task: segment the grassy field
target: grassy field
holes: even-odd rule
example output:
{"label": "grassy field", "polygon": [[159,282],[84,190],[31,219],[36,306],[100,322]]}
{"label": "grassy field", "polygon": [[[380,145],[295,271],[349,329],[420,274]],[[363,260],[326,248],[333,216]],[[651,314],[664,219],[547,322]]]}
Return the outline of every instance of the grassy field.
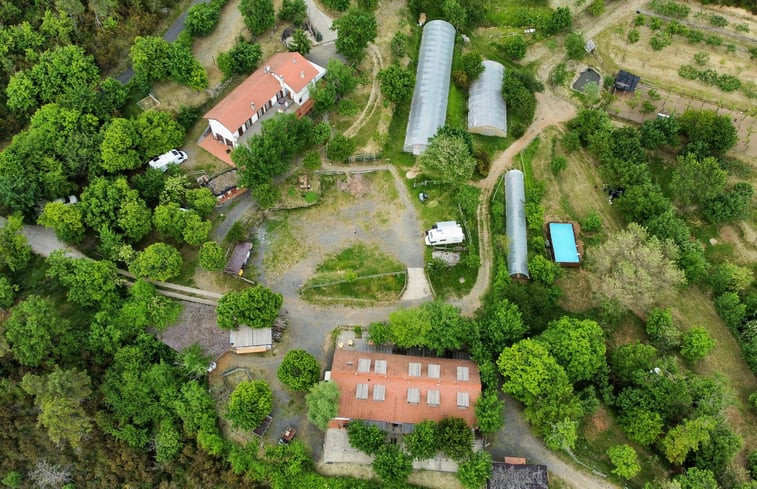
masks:
{"label": "grassy field", "polygon": [[[306,300],[317,303],[325,300],[331,303],[343,302],[351,304],[356,300],[376,302],[383,302],[397,300],[405,285],[405,273],[405,266],[393,257],[375,248],[359,242],[329,257],[316,268],[316,273],[302,286],[301,293]],[[399,274],[376,277],[369,276],[391,273]]]}

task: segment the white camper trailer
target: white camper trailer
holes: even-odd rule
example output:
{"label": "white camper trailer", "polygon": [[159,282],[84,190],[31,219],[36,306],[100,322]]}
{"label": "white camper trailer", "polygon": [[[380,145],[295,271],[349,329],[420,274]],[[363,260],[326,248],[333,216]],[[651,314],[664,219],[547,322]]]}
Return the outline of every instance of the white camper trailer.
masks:
{"label": "white camper trailer", "polygon": [[445,221],[443,222],[438,222],[429,230],[425,233],[425,243],[429,246],[437,246],[441,245],[462,243],[464,240],[464,235],[462,227],[455,221]]}

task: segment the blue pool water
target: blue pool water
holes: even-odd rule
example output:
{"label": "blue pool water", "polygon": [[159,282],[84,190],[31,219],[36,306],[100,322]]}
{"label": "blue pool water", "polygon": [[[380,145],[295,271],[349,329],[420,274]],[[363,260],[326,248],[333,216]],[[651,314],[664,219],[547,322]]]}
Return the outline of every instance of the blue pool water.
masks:
{"label": "blue pool water", "polygon": [[562,263],[579,263],[579,257],[577,249],[575,237],[572,224],[568,223],[549,223],[549,229],[551,238],[551,242],[554,254],[555,262]]}

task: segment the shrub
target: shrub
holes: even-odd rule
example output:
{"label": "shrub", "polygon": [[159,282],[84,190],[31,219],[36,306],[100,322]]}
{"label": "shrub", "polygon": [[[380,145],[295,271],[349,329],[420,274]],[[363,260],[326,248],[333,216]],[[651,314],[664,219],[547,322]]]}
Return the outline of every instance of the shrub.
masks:
{"label": "shrub", "polygon": [[683,65],[678,69],[679,76],[680,76],[686,79],[691,79],[693,80],[699,78],[699,71],[694,67],[690,65]]}
{"label": "shrub", "polygon": [[731,92],[737,90],[741,87],[741,81],[737,78],[731,75],[727,74],[720,74],[715,84],[722,90],[727,92]]}
{"label": "shrub", "polygon": [[555,156],[551,161],[550,166],[552,173],[556,176],[566,167],[567,161],[566,157],[562,156]]}
{"label": "shrub", "polygon": [[280,198],[280,191],[278,187],[271,183],[264,183],[254,187],[252,190],[252,195],[256,200],[259,206],[264,209],[267,209],[273,206]]}
{"label": "shrub", "polygon": [[225,3],[225,0],[215,0],[208,3],[202,3],[196,4],[189,8],[185,21],[185,26],[191,36],[205,36],[211,33],[214,29],[219,19],[221,9]]}
{"label": "shrub", "polygon": [[303,164],[304,168],[311,171],[320,168],[322,163],[320,156],[317,152],[310,152],[305,155],[303,160]]}
{"label": "shrub", "polygon": [[406,454],[396,445],[382,445],[378,451],[375,459],[372,464],[374,470],[381,480],[391,484],[400,484],[405,481],[412,471],[412,458]]}
{"label": "shrub", "polygon": [[550,79],[551,84],[555,86],[562,86],[566,80],[569,74],[566,69],[566,62],[560,62],[555,68]]}
{"label": "shrub", "polygon": [[673,17],[684,18],[688,16],[690,12],[690,8],[687,6],[671,0],[652,0],[649,5],[652,10],[662,15]]}
{"label": "shrub", "polygon": [[408,45],[409,40],[407,35],[398,30],[392,38],[390,46],[391,51],[392,55],[396,58],[402,58],[407,55]]}
{"label": "shrub", "polygon": [[721,45],[723,41],[720,37],[713,35],[709,36],[708,35],[705,39],[706,44],[713,46],[719,46]]}
{"label": "shrub", "polygon": [[528,45],[524,37],[520,33],[512,36],[508,36],[503,43],[504,50],[510,59],[517,60],[521,59],[525,56]]}
{"label": "shrub", "polygon": [[661,31],[654,34],[650,39],[650,45],[654,50],[658,51],[663,49],[671,44],[672,40],[670,33]]}
{"label": "shrub", "polygon": [[[757,479],[757,450],[753,450],[749,455],[747,461],[747,466],[751,475],[753,479]],[[754,405],[757,407],[757,404]]]}
{"label": "shrub", "polygon": [[672,316],[670,310],[655,308],[650,314],[647,319],[646,326],[646,331],[652,343],[660,349],[671,349],[679,346],[681,341],[681,332],[674,326]]}
{"label": "shrub", "polygon": [[454,460],[459,462],[466,459],[472,452],[473,433],[462,418],[443,418],[437,425],[437,437],[440,449],[446,455]]}
{"label": "shrub", "polygon": [[23,476],[20,472],[16,471],[11,471],[4,476],[2,480],[2,484],[12,489],[19,488],[23,482]]}
{"label": "shrub", "polygon": [[350,0],[322,0],[324,5],[331,9],[338,11],[343,11],[348,8],[350,4]]}
{"label": "shrub", "polygon": [[329,160],[337,162],[344,162],[351,156],[355,149],[356,144],[352,139],[340,134],[336,134],[333,138],[327,145],[326,151],[326,155]]}
{"label": "shrub", "polygon": [[581,230],[588,233],[592,233],[601,230],[602,221],[600,215],[596,211],[592,211],[580,222],[581,226]]}
{"label": "shrub", "polygon": [[304,0],[283,0],[282,5],[278,13],[279,19],[288,21],[297,26],[301,25],[307,16],[307,7]]}
{"label": "shrub", "polygon": [[702,359],[711,352],[715,345],[714,341],[706,330],[699,327],[695,327],[684,333],[681,345],[681,355],[690,362],[696,362]]}
{"label": "shrub", "polygon": [[643,26],[645,22],[645,17],[641,14],[637,14],[634,19],[634,27]]}
{"label": "shrub", "polygon": [[647,100],[646,100],[642,103],[642,107],[641,112],[645,114],[649,114],[650,113],[655,112],[656,108],[654,104],[651,102]]}
{"label": "shrub", "polygon": [[226,264],[226,259],[224,249],[214,241],[209,241],[202,244],[200,249],[198,259],[201,267],[206,270],[211,271],[222,271]]}
{"label": "shrub", "polygon": [[650,17],[649,24],[649,28],[652,30],[659,30],[662,26],[662,20],[656,17]]}
{"label": "shrub", "polygon": [[331,129],[330,125],[326,122],[321,122],[313,126],[310,137],[310,142],[312,146],[319,146],[327,142],[331,136]]}
{"label": "shrub", "polygon": [[749,25],[746,23],[740,23],[734,25],[735,30],[736,30],[740,32],[748,33],[750,29],[749,30]]}
{"label": "shrub", "polygon": [[257,66],[262,58],[262,51],[259,44],[248,42],[241,38],[232,48],[230,51],[219,54],[217,60],[218,67],[227,78],[235,74],[247,74],[252,72]]}
{"label": "shrub", "polygon": [[579,133],[575,131],[569,131],[563,136],[561,141],[564,146],[567,150],[571,152],[576,150],[580,148],[581,144],[580,137]]}
{"label": "shrub", "polygon": [[706,65],[709,61],[710,57],[709,53],[705,52],[706,51],[703,51],[699,52],[694,55],[694,59],[697,64],[701,66]]}
{"label": "shrub", "polygon": [[636,452],[630,445],[616,445],[609,448],[606,453],[614,467],[612,473],[625,479],[631,479],[637,475],[641,470]]}
{"label": "shrub", "polygon": [[728,25],[728,21],[723,17],[719,15],[714,14],[710,14],[709,19],[710,24],[716,27],[724,27]]}
{"label": "shrub", "polygon": [[703,32],[691,29],[687,32],[686,38],[692,43],[696,43],[700,42],[704,40],[704,33],[701,33]]}
{"label": "shrub", "polygon": [[572,32],[566,36],[565,44],[568,57],[574,60],[579,60],[583,58],[586,53],[584,46],[585,42],[583,37],[580,33],[576,32]]}

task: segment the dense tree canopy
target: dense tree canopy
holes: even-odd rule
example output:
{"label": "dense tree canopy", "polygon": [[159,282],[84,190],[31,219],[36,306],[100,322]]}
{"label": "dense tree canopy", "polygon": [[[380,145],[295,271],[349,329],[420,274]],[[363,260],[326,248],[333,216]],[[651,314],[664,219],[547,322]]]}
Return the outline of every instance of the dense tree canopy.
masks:
{"label": "dense tree canopy", "polygon": [[256,328],[270,327],[278,314],[283,302],[282,296],[259,284],[237,292],[231,292],[226,294],[219,300],[216,312],[219,327],[226,329],[233,329],[241,324]]}
{"label": "dense tree canopy", "polygon": [[605,363],[605,354],[606,350],[604,333],[599,324],[591,320],[580,320],[568,317],[564,317],[556,321],[550,323],[546,331],[539,336],[539,340],[543,342],[559,364],[564,368],[565,372],[572,383],[591,379]]}
{"label": "dense tree canopy", "polygon": [[12,308],[10,316],[2,323],[3,333],[10,344],[13,355],[20,364],[27,366],[38,366],[45,360],[49,361],[69,354],[77,347],[76,343],[77,339],[74,335],[69,322],[59,316],[56,312],[54,304],[49,300],[33,294]]}
{"label": "dense tree canopy", "polygon": [[467,143],[463,138],[448,134],[438,134],[432,138],[426,150],[420,158],[420,162],[424,170],[438,179],[454,184],[459,184],[471,178],[476,165],[476,161]]}
{"label": "dense tree canopy", "polygon": [[238,7],[243,16],[245,25],[252,35],[256,36],[273,27],[275,23],[275,14],[272,0],[242,0]]}
{"label": "dense tree canopy", "polygon": [[324,430],[326,429],[329,421],[337,416],[340,392],[336,384],[330,381],[322,381],[312,387],[306,397],[306,404],[308,408],[308,419],[315,425]]}
{"label": "dense tree canopy", "polygon": [[240,382],[230,396],[228,408],[226,416],[232,423],[235,428],[246,430],[252,430],[258,427],[262,422],[266,416],[270,414],[273,406],[273,399],[271,389],[264,381],[258,380]]}
{"label": "dense tree canopy", "polygon": [[173,247],[164,243],[156,243],[149,246],[143,251],[138,254],[136,258],[129,266],[129,271],[140,278],[148,278],[161,281],[166,281],[176,277],[180,274],[183,264],[183,260],[180,253]]}
{"label": "dense tree canopy", "polygon": [[699,158],[691,152],[683,156],[678,156],[677,166],[673,173],[671,187],[677,197],[683,204],[700,203],[717,197],[725,189],[727,181],[727,172],[722,169],[716,158],[712,157],[705,157]]}
{"label": "dense tree canopy", "polygon": [[389,483],[395,484],[404,482],[412,471],[412,458],[405,453],[395,444],[389,444],[387,445],[382,445],[378,451],[372,465],[373,469],[380,479]]}
{"label": "dense tree canopy", "polygon": [[395,104],[406,103],[412,96],[415,83],[415,73],[408,69],[393,64],[380,71],[378,75],[382,92],[387,99]]}
{"label": "dense tree canopy", "polygon": [[12,272],[17,272],[22,270],[26,267],[30,260],[32,251],[25,236],[21,232],[23,225],[22,217],[15,215],[7,217],[7,220],[0,229],[0,269],[6,269]]}

